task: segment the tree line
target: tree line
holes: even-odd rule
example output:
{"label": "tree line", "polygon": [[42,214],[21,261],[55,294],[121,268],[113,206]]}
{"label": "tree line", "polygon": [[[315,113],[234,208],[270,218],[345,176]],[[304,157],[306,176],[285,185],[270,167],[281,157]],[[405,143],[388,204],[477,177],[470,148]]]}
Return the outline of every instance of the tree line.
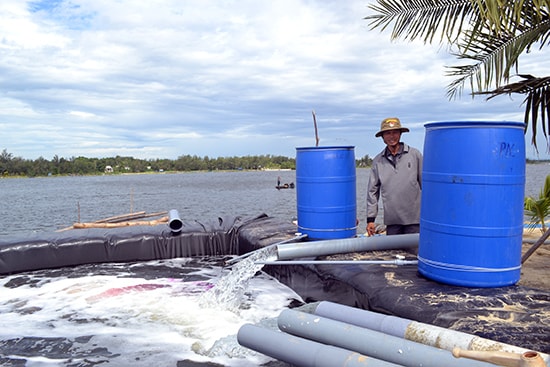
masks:
{"label": "tree line", "polygon": [[[4,177],[12,176],[21,177],[32,177],[58,175],[84,175],[132,173],[162,172],[177,171],[175,172],[196,171],[235,170],[291,169],[295,169],[295,159],[283,156],[267,155],[236,157],[225,157],[211,158],[207,156],[201,157],[194,155],[183,155],[174,160],[166,159],[140,159],[132,157],[119,156],[106,158],[96,158],[78,157],[64,158],[56,155],[50,160],[40,157],[34,160],[17,157],[5,149],[0,154],[0,174]],[[355,161],[358,167],[369,167],[372,161],[367,154],[366,156]]]}

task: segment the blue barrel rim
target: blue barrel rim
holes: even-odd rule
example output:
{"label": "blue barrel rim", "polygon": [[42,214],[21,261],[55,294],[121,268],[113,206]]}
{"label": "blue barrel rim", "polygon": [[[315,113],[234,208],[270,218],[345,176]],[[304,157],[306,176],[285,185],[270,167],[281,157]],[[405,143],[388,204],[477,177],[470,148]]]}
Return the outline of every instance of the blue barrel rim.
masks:
{"label": "blue barrel rim", "polygon": [[473,128],[480,127],[478,128],[489,127],[497,127],[520,128],[525,129],[526,124],[522,122],[512,121],[498,121],[476,120],[458,120],[456,121],[452,121],[430,122],[425,124],[424,127],[427,129],[442,128]]}
{"label": "blue barrel rim", "polygon": [[353,149],[356,147],[354,146],[320,146],[318,147],[296,147],[296,150],[302,150],[300,151],[311,150],[316,150],[314,151],[323,150],[337,150],[335,149],[341,150],[346,149],[348,150]]}

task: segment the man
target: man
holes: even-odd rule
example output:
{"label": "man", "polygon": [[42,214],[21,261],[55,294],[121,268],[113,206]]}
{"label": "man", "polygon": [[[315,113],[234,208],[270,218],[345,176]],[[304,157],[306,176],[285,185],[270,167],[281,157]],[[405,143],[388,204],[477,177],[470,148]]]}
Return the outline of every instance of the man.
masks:
{"label": "man", "polygon": [[376,233],[375,219],[378,213],[378,203],[381,195],[383,204],[384,220],[387,235],[414,233],[419,233],[421,189],[422,155],[417,149],[400,142],[402,132],[409,132],[408,128],[402,127],[399,118],[392,117],[382,120],[380,131],[375,134],[376,138],[381,136],[387,147],[373,159],[372,167],[369,179],[367,195],[367,232],[370,237]]}

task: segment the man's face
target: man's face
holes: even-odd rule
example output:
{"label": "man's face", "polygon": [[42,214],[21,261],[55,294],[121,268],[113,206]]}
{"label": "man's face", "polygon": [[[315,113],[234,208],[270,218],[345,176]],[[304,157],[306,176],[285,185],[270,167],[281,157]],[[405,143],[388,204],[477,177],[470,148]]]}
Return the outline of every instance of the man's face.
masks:
{"label": "man's face", "polygon": [[390,130],[382,133],[383,140],[386,145],[390,146],[394,146],[398,144],[400,140],[401,132],[400,130]]}

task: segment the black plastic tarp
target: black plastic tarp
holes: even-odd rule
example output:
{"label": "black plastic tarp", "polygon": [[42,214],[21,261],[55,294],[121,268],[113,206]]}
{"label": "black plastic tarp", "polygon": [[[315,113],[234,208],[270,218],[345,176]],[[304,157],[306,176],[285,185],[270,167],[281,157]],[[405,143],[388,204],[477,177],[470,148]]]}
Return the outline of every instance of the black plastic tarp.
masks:
{"label": "black plastic tarp", "polygon": [[129,226],[105,229],[101,228],[79,229],[49,233],[38,233],[25,236],[8,236],[0,239],[0,274],[4,274],[93,263],[142,261],[183,257],[241,254],[267,244],[271,241],[275,242],[295,233],[295,225],[262,215],[247,218],[235,217],[220,217],[205,221],[183,221],[182,231],[174,234],[166,224],[151,226]]}

